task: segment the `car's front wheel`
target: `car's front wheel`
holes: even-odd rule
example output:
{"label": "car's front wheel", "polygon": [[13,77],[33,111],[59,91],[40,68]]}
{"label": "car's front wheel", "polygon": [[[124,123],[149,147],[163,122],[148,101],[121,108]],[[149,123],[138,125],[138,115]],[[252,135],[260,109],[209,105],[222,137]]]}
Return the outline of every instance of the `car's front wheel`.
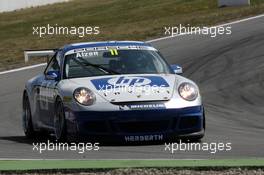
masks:
{"label": "car's front wheel", "polygon": [[31,110],[29,100],[27,93],[24,93],[23,100],[23,114],[22,119],[23,125],[23,129],[26,136],[26,137],[31,138],[33,138],[35,135],[36,134],[33,128],[32,119]]}
{"label": "car's front wheel", "polygon": [[66,124],[64,108],[62,101],[59,99],[58,99],[55,106],[55,110],[54,123],[54,131],[57,142],[58,141],[62,142],[67,140],[67,133]]}

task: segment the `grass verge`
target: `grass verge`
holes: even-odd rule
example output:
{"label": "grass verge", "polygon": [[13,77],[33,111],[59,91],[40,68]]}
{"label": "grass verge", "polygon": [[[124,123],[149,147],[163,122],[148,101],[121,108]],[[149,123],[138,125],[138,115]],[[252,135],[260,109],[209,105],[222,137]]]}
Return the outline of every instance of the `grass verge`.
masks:
{"label": "grass verge", "polygon": [[[150,1],[134,0],[85,0],[74,0],[67,3],[61,3],[11,12],[0,13],[0,71],[18,67],[25,66],[23,58],[23,50],[28,49],[57,48],[68,43],[84,41],[117,40],[144,40],[164,36],[164,26],[178,26],[178,24],[196,26],[208,26],[232,20],[263,13],[264,9],[264,4],[263,0],[251,0],[252,4],[251,6],[221,8],[217,8],[217,0],[154,0]],[[60,35],[46,36],[41,38],[33,34],[33,27],[39,26],[48,26],[46,24],[70,27],[87,26],[100,26],[100,34],[95,36],[89,36],[82,38],[75,36],[64,36]]]}
{"label": "grass verge", "polygon": [[214,159],[210,160],[4,160],[0,161],[0,171],[12,171],[35,170],[51,170],[62,169],[66,170],[83,169],[102,169],[125,168],[149,168],[153,167],[157,168],[162,167],[174,168],[179,167],[194,167],[198,168],[205,167],[258,167],[264,167],[264,159],[217,159],[217,160]]}

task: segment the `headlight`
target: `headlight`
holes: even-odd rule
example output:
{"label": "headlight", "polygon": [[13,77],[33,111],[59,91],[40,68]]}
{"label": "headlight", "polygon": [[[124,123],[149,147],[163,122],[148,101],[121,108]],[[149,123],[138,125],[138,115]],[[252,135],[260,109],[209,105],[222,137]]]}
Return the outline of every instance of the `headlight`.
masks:
{"label": "headlight", "polygon": [[198,90],[193,84],[185,82],[186,83],[183,83],[179,86],[178,91],[181,97],[186,100],[189,101],[194,101],[198,96]]}
{"label": "headlight", "polygon": [[86,88],[77,88],[74,92],[74,97],[77,102],[83,105],[88,106],[94,104],[94,103],[96,99],[96,97],[94,93],[90,90]]}

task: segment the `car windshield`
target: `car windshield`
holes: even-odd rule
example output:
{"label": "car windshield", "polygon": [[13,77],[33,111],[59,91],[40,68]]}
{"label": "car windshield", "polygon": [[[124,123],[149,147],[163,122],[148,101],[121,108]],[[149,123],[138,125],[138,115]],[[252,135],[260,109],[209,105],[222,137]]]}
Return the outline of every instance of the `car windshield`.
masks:
{"label": "car windshield", "polygon": [[112,49],[114,50],[90,51],[84,51],[71,54],[65,57],[64,68],[64,78],[76,78],[85,77],[98,76],[112,74],[165,74],[172,73],[168,65],[157,51],[151,50],[120,50]]}

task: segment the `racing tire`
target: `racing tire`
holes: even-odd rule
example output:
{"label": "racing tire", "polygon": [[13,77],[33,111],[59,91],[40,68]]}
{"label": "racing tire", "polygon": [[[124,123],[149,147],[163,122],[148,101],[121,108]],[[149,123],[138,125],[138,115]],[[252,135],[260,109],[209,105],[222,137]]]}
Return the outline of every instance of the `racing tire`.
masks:
{"label": "racing tire", "polygon": [[28,138],[34,138],[36,136],[36,132],[35,132],[33,127],[32,120],[31,109],[28,96],[27,93],[24,93],[23,100],[23,114],[22,118],[23,128],[25,135]]}
{"label": "racing tire", "polygon": [[67,141],[67,133],[66,124],[64,108],[62,101],[58,98],[55,106],[54,123],[54,132],[56,141],[60,142],[64,142]]}

